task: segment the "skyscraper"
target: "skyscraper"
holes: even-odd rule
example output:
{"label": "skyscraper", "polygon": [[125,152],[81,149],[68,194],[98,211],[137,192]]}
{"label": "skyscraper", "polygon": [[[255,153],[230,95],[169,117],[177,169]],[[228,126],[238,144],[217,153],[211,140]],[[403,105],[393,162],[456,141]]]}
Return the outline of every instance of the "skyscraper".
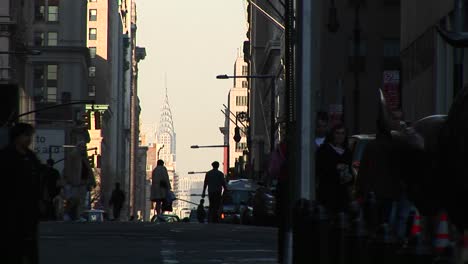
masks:
{"label": "skyscraper", "polygon": [[[168,96],[167,85],[166,88],[166,92],[164,101],[161,110],[161,114],[157,132],[156,137],[157,141],[158,149],[157,159],[163,160],[168,171],[169,177],[171,184],[173,192],[177,195],[178,189],[178,176],[176,172],[176,135],[173,122],[172,114],[169,102]],[[177,207],[177,203],[174,203],[173,207]]]}
{"label": "skyscraper", "polygon": [[166,93],[164,101],[161,109],[161,113],[160,120],[156,137],[158,145],[164,145],[159,154],[159,159],[162,159],[164,161],[167,168],[173,168],[175,171],[176,153],[176,134],[174,128],[172,114],[169,103],[167,88],[166,89]]}

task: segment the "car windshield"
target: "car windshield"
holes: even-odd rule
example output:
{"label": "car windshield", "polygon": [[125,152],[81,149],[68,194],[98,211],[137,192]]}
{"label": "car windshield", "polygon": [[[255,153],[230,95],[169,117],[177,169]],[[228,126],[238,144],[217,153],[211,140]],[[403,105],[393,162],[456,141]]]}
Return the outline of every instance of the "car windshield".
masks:
{"label": "car windshield", "polygon": [[356,144],[356,148],[354,151],[354,155],[353,159],[356,161],[360,161],[361,159],[366,146],[371,140],[372,139],[363,139],[357,142],[359,143]]}
{"label": "car windshield", "polygon": [[233,191],[228,191],[223,197],[223,204],[227,205],[228,204],[233,204],[237,205],[241,203],[242,201],[244,202],[248,202],[251,197],[250,192],[245,190],[231,190]]}

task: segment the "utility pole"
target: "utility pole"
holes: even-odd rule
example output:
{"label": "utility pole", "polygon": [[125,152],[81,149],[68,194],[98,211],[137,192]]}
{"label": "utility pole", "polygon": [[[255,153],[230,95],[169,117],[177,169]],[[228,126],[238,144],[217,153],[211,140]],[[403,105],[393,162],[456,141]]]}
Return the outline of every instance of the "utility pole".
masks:
{"label": "utility pole", "polygon": [[360,88],[360,80],[359,76],[361,71],[360,64],[360,57],[361,36],[359,16],[360,8],[360,1],[356,1],[355,12],[354,38],[354,81],[355,81],[353,93],[353,107],[354,111],[353,116],[354,121],[353,130],[353,134],[358,134],[360,130]]}
{"label": "utility pole", "polygon": [[[463,48],[454,48],[454,59],[453,82],[453,98],[457,97],[458,92],[463,89],[463,70],[464,52]],[[464,25],[464,0],[455,0],[455,4],[454,15],[455,15],[454,30],[457,33],[462,33],[464,29],[463,27]]]}
{"label": "utility pole", "polygon": [[317,54],[320,31],[313,22],[316,11],[315,1],[307,0],[300,0],[298,3],[298,15],[297,19],[298,23],[297,30],[298,34],[297,39],[297,74],[296,78],[297,82],[297,105],[298,125],[297,138],[299,144],[295,144],[296,150],[295,152],[299,154],[297,158],[300,177],[296,183],[300,198],[311,200],[315,200],[315,176],[314,163],[315,157],[314,153],[315,145],[314,138],[316,113],[315,115],[315,94],[317,89],[318,71],[318,58]]}
{"label": "utility pole", "polygon": [[295,198],[295,181],[294,176],[296,175],[295,152],[293,148],[295,143],[296,117],[295,101],[296,99],[294,51],[295,39],[294,33],[295,29],[295,11],[294,7],[295,0],[285,0],[285,86],[286,94],[285,98],[286,126],[286,145],[287,149],[286,154],[287,178],[283,188],[287,190],[281,194],[288,197],[283,197],[284,201],[282,207],[283,207],[281,215],[285,220],[281,219],[279,232],[281,232],[279,239],[282,260],[280,260],[282,264],[291,264],[293,260],[293,231],[292,227],[293,221],[293,209]]}

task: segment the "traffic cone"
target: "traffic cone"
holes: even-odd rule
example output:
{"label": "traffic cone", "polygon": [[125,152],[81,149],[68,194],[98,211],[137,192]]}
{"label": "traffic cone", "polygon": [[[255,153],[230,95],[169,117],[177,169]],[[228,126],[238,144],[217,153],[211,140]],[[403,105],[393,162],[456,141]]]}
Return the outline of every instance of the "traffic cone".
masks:
{"label": "traffic cone", "polygon": [[412,248],[413,252],[413,254],[418,255],[426,255],[430,254],[430,250],[429,246],[425,243],[425,240],[423,236],[422,227],[423,218],[420,214],[418,210],[414,207],[414,220],[411,228],[410,235],[411,233],[410,244],[410,248]]}
{"label": "traffic cone", "polygon": [[412,224],[410,233],[411,237],[416,238],[421,238],[422,233],[421,222],[422,217],[421,216],[419,213],[419,212],[415,207],[414,212],[413,224]]}
{"label": "traffic cone", "polygon": [[435,251],[439,254],[446,252],[446,250],[450,247],[449,230],[448,219],[447,215],[444,211],[440,216],[439,226],[435,235],[434,247]]}

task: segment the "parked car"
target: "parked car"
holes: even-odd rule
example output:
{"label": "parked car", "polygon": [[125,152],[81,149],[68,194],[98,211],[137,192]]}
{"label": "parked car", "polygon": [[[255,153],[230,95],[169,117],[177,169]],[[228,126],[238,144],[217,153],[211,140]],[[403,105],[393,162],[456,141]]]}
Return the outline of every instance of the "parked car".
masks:
{"label": "parked car", "polygon": [[254,224],[258,225],[269,226],[274,226],[276,223],[276,216],[275,212],[276,202],[275,196],[273,194],[272,190],[271,190],[265,186],[259,186],[256,191],[254,196],[253,211],[253,219]]}
{"label": "parked car", "polygon": [[[363,157],[363,154],[366,147],[368,143],[376,139],[374,134],[361,134],[359,135],[354,135],[350,136],[348,140],[350,149],[352,154],[352,172],[354,179],[354,183],[356,183],[359,171],[360,164]],[[354,185],[351,191],[352,198],[353,196],[354,198],[356,192],[355,185]]]}
{"label": "parked car", "polygon": [[367,145],[370,141],[375,140],[375,135],[373,134],[362,134],[358,135],[353,135],[348,139],[349,145],[349,147],[352,153],[352,163],[353,175],[356,179],[358,173],[361,160],[363,156],[364,150]]}
{"label": "parked car", "polygon": [[228,191],[224,192],[222,199],[221,217],[220,221],[224,223],[241,224],[249,224],[253,222],[253,198],[258,186],[253,180],[249,179],[241,179],[237,180],[232,180],[228,182]]}

